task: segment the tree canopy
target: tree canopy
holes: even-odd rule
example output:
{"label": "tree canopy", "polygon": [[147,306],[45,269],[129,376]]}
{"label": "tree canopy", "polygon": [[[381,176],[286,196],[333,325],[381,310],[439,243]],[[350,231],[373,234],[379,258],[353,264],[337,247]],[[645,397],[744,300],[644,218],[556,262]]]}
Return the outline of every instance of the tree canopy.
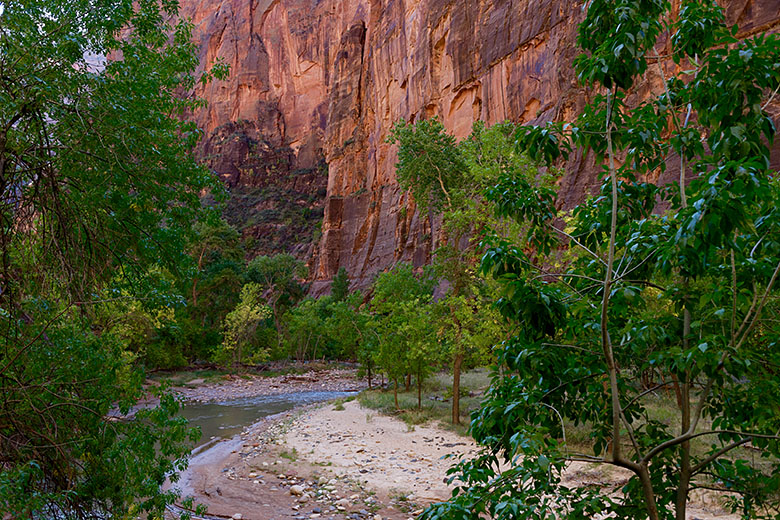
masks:
{"label": "tree canopy", "polygon": [[138,301],[148,309],[173,306],[178,300],[169,278],[186,272],[193,266],[186,253],[193,223],[208,217],[200,202],[201,192],[221,193],[216,178],[194,161],[190,151],[200,135],[193,124],[183,122],[182,116],[199,102],[179,95],[201,80],[192,74],[198,60],[188,22],[177,22],[177,2],[87,1],[30,0],[3,4],[0,16],[0,401],[0,517],[57,517],[161,515],[175,495],[160,488],[165,478],[181,467],[191,433],[174,415],[178,406],[172,398],[162,395],[160,407],[137,412],[133,420],[117,421],[110,416],[127,412],[141,394],[142,375],[126,363],[126,340],[99,317],[108,305]]}
{"label": "tree canopy", "polygon": [[[575,61],[580,80],[593,90],[588,104],[573,122],[522,127],[516,132],[517,147],[547,169],[575,151],[594,155],[603,181],[600,191],[567,212],[557,208],[554,187],[502,169],[497,185],[486,193],[500,216],[516,219],[522,231],[517,240],[498,235],[488,240],[481,267],[504,287],[498,308],[515,326],[515,335],[502,344],[492,385],[480,409],[472,415],[471,432],[484,447],[482,455],[455,466],[450,477],[457,485],[451,501],[429,507],[423,518],[590,518],[596,514],[633,519],[685,518],[691,491],[701,488],[717,494],[744,518],[775,518],[780,480],[780,407],[776,369],[778,362],[777,280],[780,273],[779,189],[777,175],[769,168],[769,146],[776,131],[766,109],[780,85],[780,37],[762,34],[740,38],[738,29],[725,26],[723,10],[711,1],[683,1],[678,11],[664,0],[589,1],[578,39],[585,52]],[[615,488],[572,485],[563,479],[563,471],[576,461],[625,469],[628,479]],[[649,68],[663,78],[660,87],[641,100],[628,91]],[[659,392],[673,396],[670,417],[658,413]],[[585,447],[566,437],[576,428],[587,429]],[[673,179],[665,185],[646,181],[660,177]]]}

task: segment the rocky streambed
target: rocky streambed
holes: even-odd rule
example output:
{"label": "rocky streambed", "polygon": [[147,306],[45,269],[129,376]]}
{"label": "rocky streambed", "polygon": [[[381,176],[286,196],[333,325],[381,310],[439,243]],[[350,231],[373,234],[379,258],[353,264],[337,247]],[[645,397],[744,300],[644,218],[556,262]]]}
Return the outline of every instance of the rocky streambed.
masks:
{"label": "rocky streambed", "polygon": [[[207,518],[244,520],[293,518],[297,519],[342,518],[353,520],[407,519],[419,510],[413,494],[400,482],[393,481],[393,488],[376,488],[368,477],[373,470],[364,465],[347,468],[331,460],[332,453],[319,453],[318,446],[330,445],[346,454],[355,451],[346,438],[350,435],[342,428],[349,428],[355,402],[336,406],[319,402],[327,399],[348,398],[364,387],[353,370],[324,370],[301,375],[282,375],[275,377],[231,377],[212,383],[195,380],[176,390],[184,402],[182,414],[194,425],[201,427],[203,433],[199,447],[193,451],[189,467],[178,482],[168,485],[177,487],[185,497],[193,497],[195,503],[208,506]],[[332,418],[319,417],[337,410],[346,412],[336,429]],[[384,438],[380,431],[377,439]]]}
{"label": "rocky streambed", "polygon": [[[404,520],[414,518],[429,502],[447,499],[452,491],[443,481],[453,459],[441,460],[444,454],[472,455],[477,448],[471,440],[434,425],[410,427],[401,421],[362,407],[355,400],[302,405],[314,396],[360,389],[362,385],[350,371],[326,371],[305,376],[280,376],[276,378],[235,378],[216,384],[180,390],[190,407],[271,401],[286,400],[289,410],[256,420],[235,435],[231,429],[218,430],[217,434],[204,436],[202,446],[193,452],[189,468],[174,485],[198,503],[207,505],[209,519],[258,520],[294,519],[369,520]],[[563,478],[571,485],[599,485],[609,489],[619,489],[629,475],[582,463],[573,463]],[[737,517],[724,514],[723,507],[704,492],[693,497],[689,517],[704,520]]]}

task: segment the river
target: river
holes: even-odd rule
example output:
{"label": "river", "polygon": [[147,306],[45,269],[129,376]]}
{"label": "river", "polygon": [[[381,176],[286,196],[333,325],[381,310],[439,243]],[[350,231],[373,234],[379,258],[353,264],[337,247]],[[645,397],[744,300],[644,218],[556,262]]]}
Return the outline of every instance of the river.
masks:
{"label": "river", "polygon": [[217,439],[229,439],[265,417],[287,411],[303,405],[355,395],[355,392],[319,391],[309,391],[282,394],[266,395],[213,402],[202,403],[198,402],[189,402],[184,404],[181,409],[181,415],[189,421],[190,425],[200,427],[202,436],[196,446],[201,446]]}

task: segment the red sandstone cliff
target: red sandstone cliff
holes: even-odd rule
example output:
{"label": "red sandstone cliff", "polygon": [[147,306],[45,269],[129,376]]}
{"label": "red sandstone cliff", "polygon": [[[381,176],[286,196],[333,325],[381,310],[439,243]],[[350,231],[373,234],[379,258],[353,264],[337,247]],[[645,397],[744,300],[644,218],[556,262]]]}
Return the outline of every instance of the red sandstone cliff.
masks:
{"label": "red sandstone cliff", "polygon": [[[229,80],[212,83],[198,93],[208,99],[208,107],[192,116],[206,133],[201,152],[232,187],[261,186],[292,182],[302,199],[294,203],[316,209],[325,204],[319,243],[300,253],[313,256],[314,292],[321,291],[340,266],[345,266],[353,279],[366,283],[374,273],[400,260],[421,264],[428,261],[432,246],[430,223],[418,215],[407,195],[400,190],[393,177],[397,150],[384,142],[391,126],[401,118],[410,120],[437,115],[458,139],[467,136],[476,118],[491,124],[508,119],[522,123],[570,119],[585,101],[586,92],[577,84],[571,64],[576,54],[576,27],[582,16],[582,0],[182,0],[182,13],[194,21],[204,67],[222,58],[232,67]],[[780,0],[724,0],[731,23],[739,23],[744,33],[780,28]],[[563,202],[578,201],[595,183],[586,158],[572,157],[560,182]],[[651,69],[637,96],[660,86],[658,73]],[[321,199],[326,180],[317,167],[327,164],[327,195]],[[269,205],[261,197],[255,202],[258,212]]]}

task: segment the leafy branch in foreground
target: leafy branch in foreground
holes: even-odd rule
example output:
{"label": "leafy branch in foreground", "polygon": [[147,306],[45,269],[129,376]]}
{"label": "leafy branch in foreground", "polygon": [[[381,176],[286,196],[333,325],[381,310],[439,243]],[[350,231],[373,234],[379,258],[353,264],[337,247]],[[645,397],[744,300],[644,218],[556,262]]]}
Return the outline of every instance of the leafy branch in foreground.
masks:
{"label": "leafy branch in foreground", "polygon": [[182,116],[199,102],[177,96],[194,86],[197,54],[191,40],[191,25],[177,20],[177,2],[87,1],[34,0],[4,3],[0,20],[0,404],[0,515],[5,518],[161,517],[176,495],[160,486],[183,467],[193,434],[176,415],[177,404],[170,396],[160,395],[160,406],[138,412],[132,420],[118,420],[142,397],[142,375],[131,367],[126,340],[110,326],[106,315],[126,300],[153,310],[175,305],[170,280],[192,267],[186,252],[193,224],[207,217],[199,198],[204,191],[219,192],[219,182],[193,159],[190,151],[200,135],[194,125],[182,122]]}
{"label": "leafy branch in foreground", "polygon": [[[596,514],[635,519],[685,519],[691,490],[703,489],[720,495],[725,504],[744,518],[776,518],[780,485],[780,429],[778,285],[780,274],[780,185],[769,165],[769,147],[776,130],[764,109],[780,83],[780,37],[761,34],[745,39],[724,25],[722,9],[709,0],[682,1],[676,11],[664,0],[593,0],[580,29],[579,43],[586,52],[575,63],[581,80],[592,86],[595,96],[573,123],[521,128],[516,135],[519,148],[548,166],[576,149],[594,154],[603,179],[601,191],[567,213],[560,212],[541,184],[527,183],[507,172],[487,195],[502,215],[526,226],[519,242],[493,237],[481,266],[505,288],[498,305],[505,317],[517,325],[517,335],[502,345],[493,384],[480,410],[472,415],[471,433],[484,447],[483,455],[455,466],[450,476],[457,485],[451,501],[429,507],[422,518],[589,518]],[[628,478],[618,489],[576,486],[564,480],[564,471],[573,463],[617,466]],[[651,67],[664,78],[660,87],[643,101],[629,101],[626,91]],[[672,416],[658,412],[659,392],[674,396]],[[590,434],[585,442],[567,442],[567,432],[584,426]],[[665,186],[644,181],[658,177],[674,179]],[[658,48],[666,48],[666,62],[653,55]]]}

